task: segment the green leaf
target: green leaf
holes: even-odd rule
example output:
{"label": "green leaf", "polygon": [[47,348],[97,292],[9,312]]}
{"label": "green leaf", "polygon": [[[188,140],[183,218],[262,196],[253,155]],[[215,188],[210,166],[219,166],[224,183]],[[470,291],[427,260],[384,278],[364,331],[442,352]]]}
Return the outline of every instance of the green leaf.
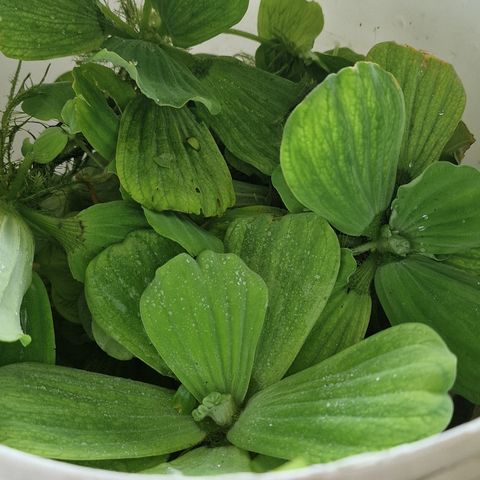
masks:
{"label": "green leaf", "polygon": [[231,177],[224,159],[207,127],[202,123],[198,122],[188,108],[176,109],[168,107],[160,107],[147,99],[139,97],[128,106],[122,119],[117,149],[116,167],[122,185],[132,198],[149,209],[159,211],[168,210],[212,216],[220,215],[235,202]]}
{"label": "green leaf", "polygon": [[445,147],[440,158],[443,161],[449,161],[455,164],[461,164],[467,152],[476,141],[476,139],[470,131],[465,123],[462,120],[458,125],[455,131]]}
{"label": "green leaf", "polygon": [[288,186],[285,180],[280,164],[275,170],[272,175],[271,180],[274,187],[279,194],[283,202],[290,213],[300,213],[306,210],[304,206],[298,201]]}
{"label": "green leaf", "polygon": [[103,44],[103,49],[92,57],[90,61],[103,62],[109,62],[118,67],[124,68],[136,83],[143,94],[154,101],[159,105],[180,108],[192,101],[204,104],[206,108],[214,114],[218,113],[219,108],[215,98],[214,92],[207,91],[184,64],[179,62],[171,55],[169,50],[153,43],[139,40],[130,40],[118,38],[111,38]]}
{"label": "green leaf", "polygon": [[53,120],[62,120],[61,112],[68,100],[72,99],[75,95],[70,82],[58,82],[50,84],[43,84],[35,86],[27,91],[25,95],[26,97],[20,108],[27,114],[37,119],[46,121]]}
{"label": "green leaf", "polygon": [[9,206],[0,203],[0,342],[15,342],[19,339],[24,346],[30,342],[30,337],[22,331],[20,315],[22,300],[30,285],[32,278],[32,268],[34,252],[34,238],[29,228],[19,215]]}
{"label": "green leaf", "polygon": [[171,375],[170,371],[160,357],[145,332],[140,315],[140,298],[146,288],[154,278],[156,269],[181,252],[180,248],[172,242],[159,236],[155,232],[142,230],[130,233],[123,242],[108,247],[92,260],[87,269],[85,279],[85,288],[87,301],[94,320],[108,335],[141,360],[159,372],[165,375]]}
{"label": "green leaf", "polygon": [[269,186],[235,180],[232,180],[236,198],[235,207],[265,205],[270,205],[272,202],[272,192]]}
{"label": "green leaf", "polygon": [[31,362],[53,364],[55,363],[55,339],[52,315],[48,294],[42,281],[38,275],[34,273],[32,278],[32,282],[24,297],[20,314],[22,324],[25,325],[25,333],[32,338],[32,342],[26,347],[22,346],[20,342],[5,344],[0,344],[0,365],[4,365],[23,362]]}
{"label": "green leaf", "polygon": [[224,249],[223,242],[212,234],[196,224],[186,216],[172,212],[168,212],[158,213],[144,208],[144,212],[147,220],[150,225],[158,234],[179,244],[187,252],[194,257],[198,256],[203,250],[210,250],[219,253],[223,253]]}
{"label": "green leaf", "polygon": [[413,256],[398,262],[390,263],[381,267],[378,271],[375,280],[376,291],[391,323],[396,324],[412,321],[425,323],[435,329],[442,337],[458,359],[458,379],[455,387],[458,392],[474,403],[480,402],[480,371],[478,367],[480,360],[480,347],[478,341],[480,334],[480,278],[449,265],[419,256]]}
{"label": "green leaf", "polygon": [[333,289],[339,268],[340,260],[340,250],[336,235],[327,222],[311,212],[277,218],[272,215],[265,215],[242,219],[233,222],[229,228],[225,241],[226,250],[238,254],[248,266],[265,280],[269,291],[269,305],[261,338],[257,350],[252,378],[252,389],[258,390],[278,381],[283,377],[294,360],[324,307]]}
{"label": "green leaf", "polygon": [[357,264],[350,250],[343,249],[341,257],[340,270],[334,289],[324,309],[320,315],[289,371],[290,374],[301,371],[318,363],[363,340],[370,320],[372,302],[369,292],[359,291],[351,287],[349,280],[357,270]]}
{"label": "green leaf", "polygon": [[128,361],[133,359],[134,355],[121,345],[112,338],[106,331],[102,329],[97,322],[93,321],[91,325],[93,338],[99,347],[106,353],[113,358],[120,361]]}
{"label": "green leaf", "polygon": [[480,248],[474,248],[476,249],[471,249],[465,252],[447,256],[443,258],[439,255],[439,259],[443,260],[446,263],[456,267],[480,277]]}
{"label": "green leaf", "polygon": [[392,42],[387,42],[376,45],[367,56],[368,60],[377,63],[396,77],[404,93],[406,108],[406,126],[399,164],[399,177],[402,183],[406,183],[420,174],[430,164],[437,161],[461,119],[465,108],[466,96],[464,88],[460,79],[452,66],[427,53],[415,49],[411,47],[398,45]]}
{"label": "green leaf", "polygon": [[214,115],[201,105],[198,110],[199,115],[216,134],[231,153],[246,163],[252,165],[263,173],[270,175],[278,164],[283,125],[291,109],[298,103],[301,87],[287,80],[247,65],[233,58],[203,55],[194,57],[191,67],[201,84],[215,95],[221,106],[221,111]]}
{"label": "green leaf", "polygon": [[243,18],[247,10],[249,2],[248,0],[210,0],[206,2],[199,2],[195,0],[153,0],[153,4],[161,17],[163,31],[170,37],[174,45],[186,48],[199,44],[224,32],[237,23]]}
{"label": "green leaf", "polygon": [[389,205],[395,184],[396,169],[404,125],[404,105],[401,91],[393,77],[374,64],[359,61],[354,67],[346,68],[336,75],[331,75],[298,106],[290,117],[285,128],[281,157],[282,168],[286,181],[296,198],[307,207],[325,218],[341,232],[356,236],[364,234],[376,219]]}
{"label": "green leaf", "polygon": [[75,124],[95,150],[106,159],[111,161],[115,158],[115,154],[120,121],[118,117],[108,103],[103,93],[89,77],[88,73],[84,75],[84,66],[73,69],[73,76],[74,77],[73,88],[77,95],[74,105],[74,112]]}
{"label": "green leaf", "polygon": [[157,387],[129,380],[61,367],[36,364],[18,364],[0,368],[0,382],[2,386],[2,394],[0,398],[0,437],[4,445],[34,454],[62,460],[99,460],[146,457],[179,451],[193,446],[202,441],[205,435],[190,417],[178,415],[172,406],[173,392]]}
{"label": "green leaf", "polygon": [[28,209],[22,209],[22,214],[33,225],[41,231],[53,237],[63,246],[67,253],[69,265],[74,278],[80,282],[84,281],[85,271],[90,261],[104,249],[111,245],[122,241],[132,231],[148,227],[145,217],[139,207],[126,201],[113,201],[106,203],[93,205],[73,217],[61,219],[50,217]]}
{"label": "green leaf", "polygon": [[15,0],[1,0],[0,5],[0,51],[8,57],[23,60],[40,60],[77,55],[94,50],[101,45],[105,37],[99,11],[94,0],[31,0],[27,2],[19,2]]}
{"label": "green leaf", "polygon": [[67,145],[69,139],[67,134],[61,127],[50,127],[42,132],[33,144],[29,154],[33,157],[35,163],[43,164],[47,164],[56,159],[63,151]]}
{"label": "green leaf", "polygon": [[250,472],[250,461],[248,453],[232,446],[226,447],[218,447],[214,448],[204,447],[197,448],[185,454],[170,462],[162,464],[142,472],[145,474],[154,474],[196,476],[225,475],[231,473],[246,472]]}
{"label": "green leaf", "polygon": [[398,191],[397,198],[392,205],[392,212],[390,220],[390,228],[409,240],[412,251],[427,254],[445,254],[462,252],[474,247],[480,247],[480,211],[477,207],[480,203],[480,172],[472,166],[456,166],[447,162],[439,162],[430,166],[418,177],[409,184],[401,186]]}
{"label": "green leaf", "polygon": [[456,360],[436,333],[425,325],[409,324],[386,330],[348,349],[313,367],[285,379],[254,396],[228,435],[228,439],[240,448],[285,459],[303,458],[311,462],[322,463],[365,452],[385,449],[441,432],[448,425],[454,408],[447,392],[454,382]]}
{"label": "green leaf", "polygon": [[82,466],[92,468],[118,472],[137,473],[154,467],[165,462],[168,456],[169,455],[161,455],[152,457],[125,459],[102,460],[92,461],[76,461],[72,463]]}
{"label": "green leaf", "polygon": [[258,31],[260,38],[268,40],[279,40],[287,46],[294,50],[307,51],[312,49],[316,38],[320,35],[324,25],[324,18],[322,10],[319,4],[314,1],[300,0],[261,0],[258,18]]}
{"label": "green leaf", "polygon": [[241,406],[246,394],[253,366],[255,352],[262,328],[267,302],[268,291],[262,279],[248,268],[236,255],[205,251],[195,260],[183,253],[157,270],[155,279],[144,292],[140,305],[142,319],[147,333],[160,354],[181,382],[200,402],[211,393],[231,394],[237,406]]}

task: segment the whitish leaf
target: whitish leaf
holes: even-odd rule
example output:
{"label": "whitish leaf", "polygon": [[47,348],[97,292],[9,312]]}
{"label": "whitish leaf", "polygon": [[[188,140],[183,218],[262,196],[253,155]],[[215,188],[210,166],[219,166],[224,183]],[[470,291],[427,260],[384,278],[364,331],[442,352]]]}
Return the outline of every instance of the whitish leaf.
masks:
{"label": "whitish leaf", "polygon": [[121,184],[134,200],[154,211],[172,210],[187,213],[202,214],[207,217],[221,214],[235,202],[231,177],[224,159],[207,127],[198,121],[187,108],[179,109],[160,107],[144,97],[139,97],[128,106],[122,119],[117,148],[116,167]]}
{"label": "whitish leaf", "polygon": [[67,253],[69,265],[74,278],[79,281],[84,282],[85,271],[89,263],[97,254],[110,245],[123,241],[128,233],[148,226],[142,211],[134,204],[124,201],[115,201],[94,205],[84,210],[75,216],[62,219],[47,216],[28,209],[22,209],[22,214],[34,226],[54,238],[63,246]]}
{"label": "whitish leaf", "polygon": [[339,268],[340,260],[340,250],[336,235],[326,221],[312,213],[275,217],[271,215],[264,215],[236,220],[230,226],[225,239],[226,250],[238,254],[248,266],[265,280],[269,293],[269,305],[262,334],[257,351],[252,379],[252,388],[256,390],[263,388],[281,379],[294,360],[324,307],[333,289]]}
{"label": "whitish leaf", "polygon": [[195,260],[183,253],[157,270],[155,279],[145,291],[141,300],[141,315],[147,333],[162,357],[181,382],[200,402],[211,393],[230,394],[238,407],[242,404],[249,384],[257,343],[262,329],[267,303],[267,288],[261,278],[247,267],[240,258],[231,254],[221,254],[205,251]]}
{"label": "whitish leaf", "polygon": [[0,365],[4,365],[23,362],[30,362],[55,364],[55,339],[52,315],[47,291],[42,281],[38,275],[34,273],[32,278],[32,282],[23,299],[20,315],[22,324],[25,328],[25,333],[31,337],[32,341],[28,346],[24,347],[19,341],[7,344],[3,343],[0,344]]}
{"label": "whitish leaf", "polygon": [[123,242],[108,247],[92,260],[87,269],[85,279],[85,289],[87,301],[94,320],[107,334],[129,351],[156,370],[163,374],[172,374],[160,357],[145,332],[140,315],[140,299],[143,292],[154,278],[156,269],[181,252],[180,248],[172,242],[159,236],[155,232],[142,230],[130,233]]}
{"label": "whitish leaf", "polygon": [[18,214],[10,207],[0,202],[0,342],[15,342],[19,340],[25,345],[30,342],[30,338],[22,329],[20,314],[22,300],[30,285],[32,278],[32,271],[34,251],[34,238],[29,228]]}
{"label": "whitish leaf", "polygon": [[218,238],[206,230],[194,223],[188,216],[179,214],[172,212],[166,212],[158,213],[144,208],[144,212],[147,220],[151,227],[160,235],[177,243],[191,255],[195,257],[205,250],[209,250],[220,253],[224,252],[223,242]]}
{"label": "whitish leaf", "polygon": [[261,0],[258,18],[258,31],[260,38],[268,40],[279,40],[287,46],[294,50],[307,51],[313,48],[314,42],[323,29],[324,23],[324,19],[322,9],[319,4],[314,1],[300,0]]}
{"label": "whitish leaf", "polygon": [[184,64],[179,62],[169,54],[169,50],[153,43],[139,40],[130,40],[118,38],[112,38],[105,42],[103,49],[92,57],[90,61],[109,62],[118,67],[124,68],[136,83],[143,94],[154,101],[159,105],[180,108],[184,106],[190,101],[202,103],[213,113],[218,113],[219,108],[213,92],[207,91]]}
{"label": "whitish leaf", "polygon": [[440,334],[454,354],[458,357],[458,379],[455,387],[458,392],[474,403],[480,402],[480,371],[478,367],[480,360],[480,346],[478,340],[480,333],[480,278],[449,265],[419,256],[413,256],[398,262],[389,263],[378,270],[375,281],[376,290],[382,305],[391,323],[396,324],[412,321],[425,323],[433,328]]}
{"label": "whitish leaf", "polygon": [[221,106],[221,111],[217,114],[209,113],[207,109],[200,105],[199,114],[218,136],[231,153],[247,164],[252,165],[263,173],[270,175],[279,163],[279,154],[284,122],[292,108],[298,103],[301,87],[294,83],[250,66],[232,58],[202,55],[191,58],[191,69],[203,85],[214,94]]}
{"label": "whitish leaf", "polygon": [[33,87],[24,94],[25,99],[20,107],[24,112],[33,117],[44,121],[53,120],[62,120],[61,112],[68,100],[72,99],[75,95],[70,82],[59,82],[50,84],[43,84]]}
{"label": "whitish leaf", "polygon": [[397,199],[393,202],[389,228],[409,240],[412,250],[418,253],[435,254],[446,254],[462,252],[474,247],[480,247],[480,211],[478,207],[480,203],[480,172],[475,168],[468,166],[456,166],[447,162],[439,162],[430,166],[418,177],[409,184],[401,186],[398,191]]}
{"label": "whitish leaf", "polygon": [[175,45],[182,47],[190,47],[199,44],[224,32],[241,20],[247,11],[249,0],[211,0],[207,1],[189,0],[153,0],[153,4],[159,13],[162,21],[162,29],[172,40]]}
{"label": "whitish leaf", "polygon": [[397,45],[393,42],[387,42],[376,45],[367,55],[367,59],[376,63],[394,75],[403,89],[406,107],[406,127],[399,164],[399,178],[402,183],[406,183],[420,174],[429,165],[439,159],[444,148],[454,132],[462,117],[465,108],[466,96],[464,88],[460,79],[452,66],[425,52],[420,51],[408,46]]}
{"label": "whitish leaf", "polygon": [[1,0],[0,5],[0,51],[6,56],[23,60],[39,60],[76,55],[88,52],[100,47],[105,37],[99,11],[94,0],[31,0],[27,2],[20,2],[16,0]]}
{"label": "whitish leaf", "polygon": [[378,217],[389,205],[393,191],[404,125],[404,105],[402,93],[395,79],[376,65],[360,61],[353,67],[346,68],[339,73],[330,76],[307,97],[295,110],[288,120],[283,138],[281,159],[283,174],[295,197],[308,208],[322,216],[343,233],[358,236],[366,233]]}
{"label": "whitish leaf", "polygon": [[248,453],[232,446],[226,447],[216,447],[212,448],[206,447],[201,447],[193,450],[185,454],[170,462],[162,464],[142,472],[145,474],[153,474],[197,476],[222,475],[241,472],[250,472],[250,461]]}
{"label": "whitish leaf", "polygon": [[98,460],[148,457],[182,450],[194,446],[206,436],[198,427],[191,417],[178,415],[172,406],[173,392],[157,387],[120,378],[55,366],[25,363],[0,367],[0,381],[2,385],[2,394],[0,398],[0,437],[4,445],[34,454],[64,460]]}
{"label": "whitish leaf", "polygon": [[350,250],[342,249],[340,271],[332,293],[324,309],[320,315],[288,373],[295,373],[312,366],[359,342],[364,338],[370,318],[372,303],[369,291],[369,283],[366,289],[361,286],[352,286],[349,281],[357,270],[357,264]]}
{"label": "whitish leaf", "polygon": [[240,448],[285,459],[303,458],[308,461],[322,463],[365,452],[385,449],[441,432],[448,424],[454,410],[448,392],[454,381],[456,360],[436,333],[424,325],[410,324],[386,330],[344,351],[317,365],[285,379],[254,396],[228,434],[229,440]]}

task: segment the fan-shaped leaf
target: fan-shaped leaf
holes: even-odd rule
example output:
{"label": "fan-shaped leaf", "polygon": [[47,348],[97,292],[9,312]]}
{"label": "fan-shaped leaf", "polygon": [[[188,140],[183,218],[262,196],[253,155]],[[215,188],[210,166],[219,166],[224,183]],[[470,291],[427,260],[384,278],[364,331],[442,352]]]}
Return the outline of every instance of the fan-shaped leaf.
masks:
{"label": "fan-shaped leaf", "polygon": [[447,162],[438,162],[427,168],[422,175],[410,183],[399,188],[397,198],[393,203],[390,224],[391,229],[408,239],[413,251],[428,254],[446,254],[462,252],[474,247],[480,247],[480,211],[478,207],[480,203],[480,172],[475,168],[468,166],[456,166]]}
{"label": "fan-shaped leaf", "polygon": [[161,17],[163,30],[170,36],[174,44],[181,47],[190,47],[199,44],[224,32],[242,19],[246,12],[249,4],[249,0],[210,0],[206,1],[190,0],[152,0]]}
{"label": "fan-shaped leaf", "polygon": [[20,107],[24,112],[33,117],[42,120],[62,120],[61,112],[67,101],[73,98],[75,93],[73,90],[70,82],[57,82],[50,84],[43,84],[33,87],[24,94],[25,99]]}
{"label": "fan-shaped leaf", "polygon": [[128,106],[122,119],[117,149],[116,167],[122,185],[132,198],[147,208],[158,211],[169,210],[213,216],[221,214],[235,202],[231,177],[224,159],[207,127],[196,120],[190,110],[161,107],[143,97],[139,97]]}
{"label": "fan-shaped leaf", "polygon": [[229,440],[239,448],[287,459],[302,457],[312,462],[326,462],[368,451],[384,449],[425,437],[442,431],[449,423],[453,410],[448,391],[454,382],[456,360],[436,333],[425,325],[410,324],[389,329],[358,344],[313,367],[285,379],[254,396],[228,435]]}
{"label": "fan-shaped leaf", "polygon": [[354,67],[346,68],[339,73],[331,76],[320,85],[298,106],[290,117],[285,128],[281,159],[284,176],[295,197],[308,208],[321,215],[342,232],[356,236],[366,233],[372,223],[389,205],[394,188],[396,171],[404,125],[404,105],[401,90],[393,77],[374,64],[359,61]]}
{"label": "fan-shaped leaf", "polygon": [[257,272],[265,281],[269,290],[269,305],[262,334],[257,351],[252,380],[252,389],[263,388],[281,379],[287,371],[298,353],[324,307],[332,291],[338,273],[340,261],[340,250],[336,236],[326,221],[312,213],[276,217],[272,215],[266,215],[236,220],[229,227],[225,241],[226,250],[238,254],[253,271]]}
{"label": "fan-shaped leaf", "polygon": [[104,49],[93,56],[90,61],[109,62],[116,66],[124,68],[136,83],[143,94],[161,106],[168,106],[176,108],[181,108],[191,101],[203,103],[207,109],[214,114],[218,112],[219,108],[213,92],[208,91],[192,74],[189,69],[169,54],[169,50],[153,43],[139,40],[130,40],[119,38],[112,38],[104,43]]}
{"label": "fan-shaped leaf", "polygon": [[213,392],[231,394],[237,406],[243,402],[248,387],[258,340],[262,329],[267,303],[267,288],[261,278],[247,267],[240,258],[231,254],[218,254],[205,250],[196,261],[186,254],[180,255],[157,270],[155,279],[145,291],[141,300],[141,315],[147,333],[164,360],[189,391],[200,401]]}
{"label": "fan-shaped leaf", "polygon": [[110,246],[93,259],[87,268],[85,280],[85,289],[87,301],[94,320],[107,334],[129,351],[156,370],[163,374],[172,374],[160,357],[145,332],[140,315],[140,298],[146,288],[154,278],[156,269],[181,252],[181,248],[172,242],[159,236],[155,232],[142,230],[130,233],[123,242]]}
{"label": "fan-shaped leaf", "polygon": [[406,107],[406,127],[399,164],[399,177],[403,184],[420,174],[429,165],[439,159],[442,152],[455,130],[462,117],[465,108],[466,96],[462,83],[452,66],[427,53],[420,51],[408,46],[402,46],[390,41],[376,45],[367,56],[367,60],[375,62],[395,76],[403,89]]}
{"label": "fan-shaped leaf", "polygon": [[419,256],[413,256],[398,262],[389,263],[378,270],[375,281],[376,290],[382,305],[391,323],[396,324],[412,321],[425,323],[435,329],[442,337],[458,359],[458,379],[455,387],[457,391],[474,403],[480,402],[480,346],[478,340],[480,336],[480,278],[449,265]]}
{"label": "fan-shaped leaf", "polygon": [[105,37],[101,20],[101,14],[96,5],[95,0],[31,0],[27,2],[20,2],[16,0],[1,0],[0,5],[0,51],[9,57],[24,60],[39,60],[76,55],[89,52],[99,47],[102,43]]}
{"label": "fan-shaped leaf", "polygon": [[55,366],[25,363],[0,367],[0,380],[2,387],[2,394],[0,398],[0,437],[4,445],[38,455],[65,460],[98,460],[147,457],[169,453],[191,447],[202,441],[205,435],[198,427],[190,416],[178,415],[172,405],[173,392],[157,387],[129,380]]}

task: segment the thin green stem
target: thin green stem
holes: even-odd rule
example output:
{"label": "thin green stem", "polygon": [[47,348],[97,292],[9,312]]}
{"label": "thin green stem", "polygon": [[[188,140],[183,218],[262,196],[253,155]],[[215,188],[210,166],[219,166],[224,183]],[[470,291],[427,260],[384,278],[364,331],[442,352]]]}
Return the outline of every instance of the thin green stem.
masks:
{"label": "thin green stem", "polygon": [[100,162],[98,160],[95,156],[94,152],[92,152],[84,142],[77,137],[76,136],[73,140],[74,144],[78,147],[91,159],[92,159],[99,168],[105,168],[105,166]]}
{"label": "thin green stem", "polygon": [[240,30],[232,28],[228,30],[224,32],[224,33],[237,36],[244,38],[260,43],[267,43],[267,40],[260,37],[254,34]]}
{"label": "thin green stem", "polygon": [[16,199],[21,192],[24,186],[26,178],[31,167],[34,161],[33,155],[27,155],[24,159],[17,171],[13,181],[10,185],[7,197],[8,200],[12,200]]}
{"label": "thin green stem", "polygon": [[143,32],[147,30],[149,26],[152,9],[152,5],[151,0],[145,0],[144,3],[141,22],[140,24],[140,28],[141,32]]}
{"label": "thin green stem", "polygon": [[369,242],[354,248],[352,251],[353,255],[356,256],[369,252],[373,250],[376,250],[378,245],[376,241],[372,241],[370,242]]}

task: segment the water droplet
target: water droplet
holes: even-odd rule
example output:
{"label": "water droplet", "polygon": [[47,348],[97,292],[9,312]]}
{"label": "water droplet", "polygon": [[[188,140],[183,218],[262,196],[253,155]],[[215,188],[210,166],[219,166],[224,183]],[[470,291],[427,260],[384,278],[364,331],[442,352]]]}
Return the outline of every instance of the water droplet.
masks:
{"label": "water droplet", "polygon": [[423,216],[422,214],[422,219],[426,220],[430,219],[429,218],[428,214],[424,214]]}
{"label": "water droplet", "polygon": [[426,227],[424,225],[420,225],[417,229],[418,231],[422,232],[426,230]]}

